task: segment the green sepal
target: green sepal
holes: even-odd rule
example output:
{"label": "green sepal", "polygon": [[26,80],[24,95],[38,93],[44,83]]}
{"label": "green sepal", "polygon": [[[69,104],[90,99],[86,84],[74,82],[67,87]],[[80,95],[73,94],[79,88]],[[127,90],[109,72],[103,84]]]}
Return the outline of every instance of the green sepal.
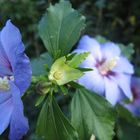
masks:
{"label": "green sepal", "polygon": [[73,56],[71,60],[66,63],[71,67],[76,68],[87,58],[90,53],[91,52],[83,52],[85,53],[81,53]]}

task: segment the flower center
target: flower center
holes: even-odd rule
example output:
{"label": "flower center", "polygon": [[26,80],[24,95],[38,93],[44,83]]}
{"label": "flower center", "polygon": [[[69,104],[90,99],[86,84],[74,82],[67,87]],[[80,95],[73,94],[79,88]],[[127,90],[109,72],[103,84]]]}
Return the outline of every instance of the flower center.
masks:
{"label": "flower center", "polygon": [[56,71],[53,75],[53,76],[56,80],[60,80],[62,76],[62,73],[58,71]]}
{"label": "flower center", "polygon": [[10,88],[9,81],[13,81],[14,79],[14,77],[13,76],[7,77],[9,76],[3,76],[5,77],[0,77],[0,90],[8,91]]}
{"label": "flower center", "polygon": [[117,60],[118,62],[119,57],[115,57],[111,59],[106,61],[99,66],[98,65],[98,69],[102,76],[103,75],[107,75],[109,71],[110,72],[117,64]]}

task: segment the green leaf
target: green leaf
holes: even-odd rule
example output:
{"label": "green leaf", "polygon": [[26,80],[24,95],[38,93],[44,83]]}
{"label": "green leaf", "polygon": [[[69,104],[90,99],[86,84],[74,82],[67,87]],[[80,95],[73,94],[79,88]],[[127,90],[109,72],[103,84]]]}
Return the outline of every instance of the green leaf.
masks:
{"label": "green leaf", "polygon": [[40,105],[44,100],[46,96],[47,95],[43,95],[41,96],[37,99],[35,106],[36,106],[36,107]]}
{"label": "green leaf", "polygon": [[102,43],[106,43],[108,40],[104,37],[100,35],[98,35],[95,37],[98,42]]}
{"label": "green leaf", "polygon": [[118,104],[116,107],[119,117],[120,118],[122,118],[129,122],[134,123],[132,124],[137,124],[137,119],[133,116],[131,112],[130,112],[125,108],[121,105]]}
{"label": "green leaf", "polygon": [[78,135],[77,133],[68,120],[64,115],[60,109],[54,98],[55,97],[49,96],[47,100],[43,106],[43,107],[39,116],[37,124],[37,131],[36,131],[38,135],[44,137],[45,140],[78,140]]}
{"label": "green leaf", "polygon": [[59,86],[63,94],[66,95],[68,94],[68,90],[67,87],[63,86]]}
{"label": "green leaf", "polygon": [[96,138],[100,140],[112,140],[114,133],[113,131],[114,127],[116,112],[115,114],[114,110],[110,104],[102,97],[98,95],[83,88],[77,90],[72,100],[71,107],[72,118],[71,120],[73,125],[77,130],[79,135],[79,139],[82,140],[89,140],[92,134],[95,135]]}
{"label": "green leaf", "polygon": [[133,55],[135,51],[134,50],[134,44],[130,43],[128,45],[120,44],[122,43],[118,44],[121,50],[123,55],[125,55],[130,61],[132,59],[132,55]]}
{"label": "green leaf", "polygon": [[53,61],[51,57],[50,57],[48,53],[42,53],[44,54],[40,55],[40,57],[36,58],[31,60],[32,71],[34,76],[40,76],[42,74],[46,74],[47,71],[45,71],[45,64],[49,65],[47,66],[50,67]]}
{"label": "green leaf", "polygon": [[39,34],[43,41],[45,46],[50,54],[52,55],[54,59],[56,59],[69,53],[73,46],[78,40],[80,36],[81,31],[85,28],[85,17],[80,15],[77,11],[72,8],[70,2],[68,1],[60,1],[60,3],[53,5],[55,6],[50,5],[50,6],[45,14],[39,24]]}
{"label": "green leaf", "polygon": [[120,118],[122,119],[119,119],[117,129],[117,135],[119,139],[120,140],[140,140],[140,126],[137,125],[129,122],[124,119]]}
{"label": "green leaf", "polygon": [[81,85],[76,82],[72,81],[68,83],[70,84],[69,85],[74,88],[83,88],[85,87]]}
{"label": "green leaf", "polygon": [[127,109],[120,105],[117,105],[116,108],[118,113],[117,130],[117,135],[119,139],[120,140],[132,140],[133,137],[133,140],[139,140],[140,138],[139,131],[140,133],[140,120],[137,119],[139,118],[134,117]]}
{"label": "green leaf", "polygon": [[91,52],[83,52],[85,53],[81,53],[76,55],[69,61],[67,63],[70,67],[77,68],[87,57],[90,53]]}

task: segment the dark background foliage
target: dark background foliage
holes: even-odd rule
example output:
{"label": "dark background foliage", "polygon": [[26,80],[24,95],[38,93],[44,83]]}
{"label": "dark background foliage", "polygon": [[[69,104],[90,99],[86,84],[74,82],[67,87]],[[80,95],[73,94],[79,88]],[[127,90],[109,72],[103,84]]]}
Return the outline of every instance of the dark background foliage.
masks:
{"label": "dark background foliage", "polygon": [[[85,32],[93,36],[100,34],[108,39],[118,43],[119,42],[126,44],[130,43],[130,42],[134,43],[135,53],[132,61],[135,65],[137,74],[139,74],[140,56],[139,57],[140,51],[139,47],[140,45],[140,28],[139,30],[140,24],[140,1],[116,0],[71,0],[73,7],[79,10],[82,14],[86,16],[87,20],[87,26]],[[39,56],[39,54],[45,51],[43,44],[39,37],[38,33],[37,28],[38,23],[44,13],[50,2],[54,3],[58,1],[55,0],[0,0],[0,27],[4,26],[6,20],[11,19],[14,24],[19,27],[22,34],[28,56],[31,58]],[[26,100],[24,101],[26,114],[30,121],[30,130],[28,134],[25,139],[30,140],[36,140],[34,139],[40,140],[34,134],[36,122],[37,117],[39,109],[34,107],[35,101],[35,93],[33,90],[31,95],[26,97]],[[0,136],[0,140],[6,140],[7,131],[3,136]],[[61,106],[69,104],[65,101],[61,102]]]}

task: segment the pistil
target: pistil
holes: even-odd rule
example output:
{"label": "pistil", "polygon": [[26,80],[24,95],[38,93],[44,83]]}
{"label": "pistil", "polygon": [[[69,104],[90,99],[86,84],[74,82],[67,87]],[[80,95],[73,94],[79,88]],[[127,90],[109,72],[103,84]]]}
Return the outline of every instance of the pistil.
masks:
{"label": "pistil", "polygon": [[102,76],[103,74],[103,76],[108,74],[108,72],[109,72],[117,65],[117,61],[120,59],[117,57],[115,57],[111,59],[106,61],[98,67],[98,69],[101,74]]}
{"label": "pistil", "polygon": [[5,77],[0,77],[0,90],[8,91],[10,88],[9,81],[13,81],[14,79],[14,77],[13,76],[7,77],[9,76],[3,76]]}

